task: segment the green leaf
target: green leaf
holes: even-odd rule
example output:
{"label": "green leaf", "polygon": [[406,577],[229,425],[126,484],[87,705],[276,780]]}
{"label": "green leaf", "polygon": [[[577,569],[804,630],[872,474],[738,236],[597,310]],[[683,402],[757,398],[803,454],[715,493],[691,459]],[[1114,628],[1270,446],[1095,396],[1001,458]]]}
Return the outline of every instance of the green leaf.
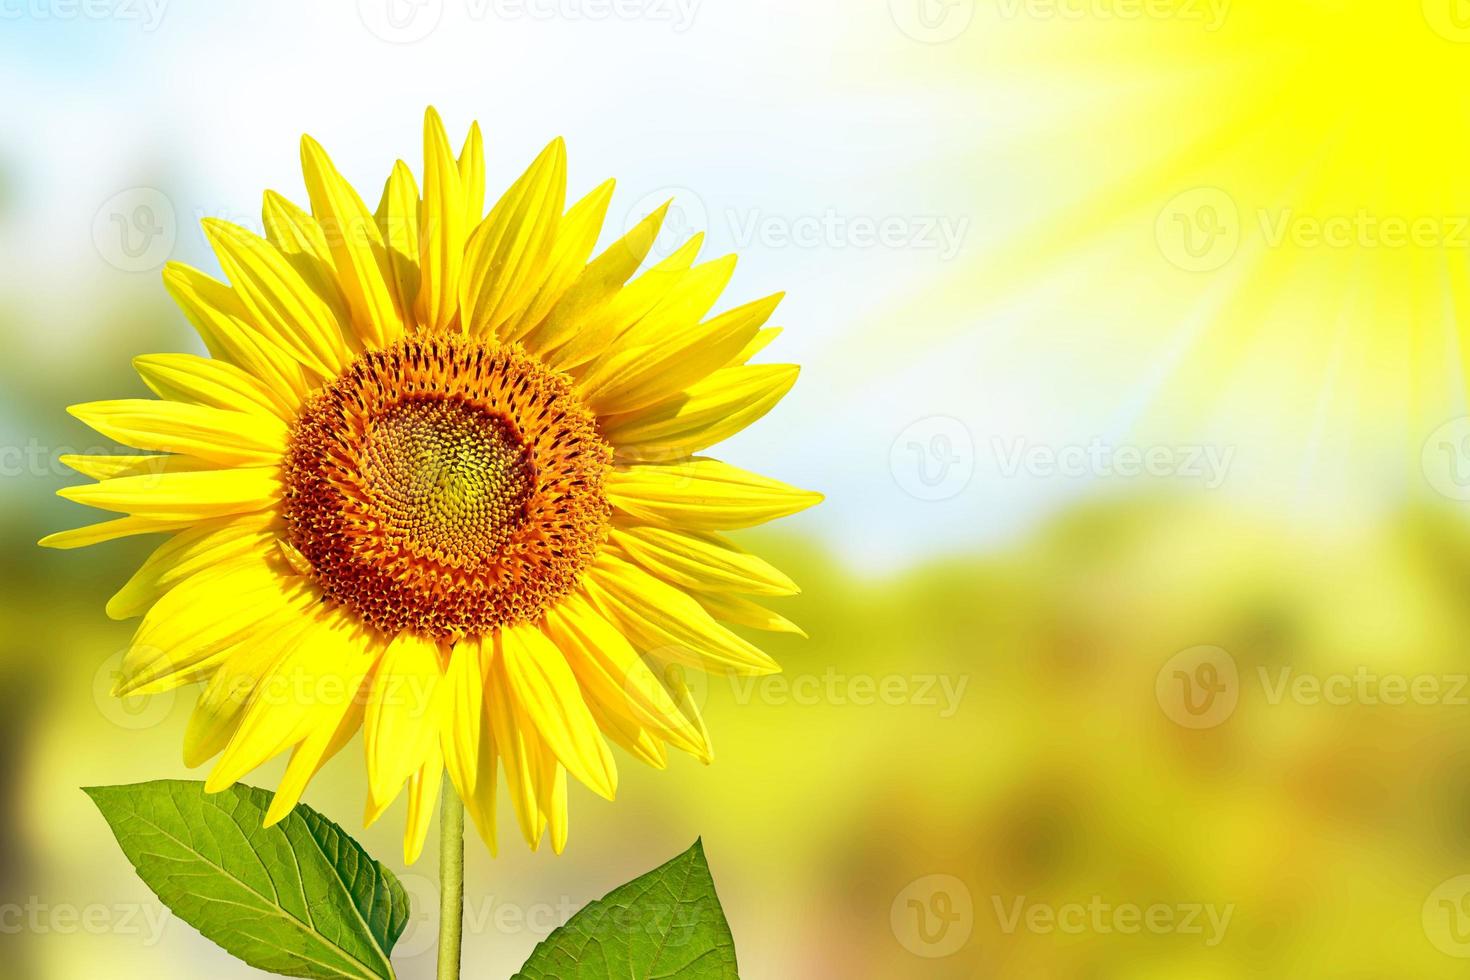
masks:
{"label": "green leaf", "polygon": [[393,980],[389,953],[408,922],[408,899],[398,880],[335,824],[303,804],[273,828],[262,829],[271,794],[239,785],[217,794],[206,794],[200,781],[163,780],[133,785],[87,788],[140,877],[178,917],[248,965],[279,975],[324,980]]}
{"label": "green leaf", "polygon": [[687,852],[588,905],[540,943],[514,980],[602,980],[613,977],[637,980],[734,980],[738,977],[733,939],[721,908],[700,840]]}

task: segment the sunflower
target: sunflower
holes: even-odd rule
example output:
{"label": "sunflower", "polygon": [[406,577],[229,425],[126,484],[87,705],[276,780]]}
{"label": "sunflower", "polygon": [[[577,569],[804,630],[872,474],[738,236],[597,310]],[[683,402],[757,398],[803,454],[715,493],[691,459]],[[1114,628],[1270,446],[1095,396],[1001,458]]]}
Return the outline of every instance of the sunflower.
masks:
{"label": "sunflower", "polygon": [[668,207],[659,208],[591,260],[614,185],[610,180],[565,209],[565,145],[556,139],[485,215],[483,148],[476,125],[456,157],[434,109],[425,118],[423,186],[400,160],[372,213],[312,138],[301,141],[309,211],[266,191],[262,237],[217,219],[202,222],[229,285],[179,263],[166,266],[163,279],[210,353],[139,356],[134,366],[157,398],[101,401],[70,408],[85,424],[144,455],[68,456],[67,465],[96,482],[59,491],[62,497],[124,516],[47,537],[42,544],[67,549],[140,533],[170,535],[106,606],[112,618],[143,617],[123,661],[116,695],[143,695],[203,681],[183,745],[188,766],[216,759],[206,785],[217,792],[285,751],[291,753],[267,825],[290,813],[313,775],[361,729],[364,735],[370,824],[408,787],[405,859],[419,856],[446,774],[493,853],[500,772],[526,842],[566,845],[568,773],[609,800],[617,788],[609,739],[643,762],[663,768],[669,745],[709,763],[711,744],[683,670],[762,675],[778,665],[726,625],[800,632],[750,597],[794,594],[790,579],[720,534],[795,513],[821,498],[698,454],[764,415],[794,384],[797,366],[748,363],[780,330],[766,326],[780,294],[709,316],[734,269],[734,256],[696,264],[700,235],[640,273]]}

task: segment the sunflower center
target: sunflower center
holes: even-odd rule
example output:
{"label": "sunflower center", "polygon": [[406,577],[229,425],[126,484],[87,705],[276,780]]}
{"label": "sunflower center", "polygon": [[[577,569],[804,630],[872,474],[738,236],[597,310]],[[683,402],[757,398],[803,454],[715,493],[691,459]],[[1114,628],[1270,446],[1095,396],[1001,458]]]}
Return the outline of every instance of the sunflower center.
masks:
{"label": "sunflower center", "polygon": [[286,463],[285,517],[288,541],[302,554],[327,598],[349,605],[361,618],[389,635],[409,629],[443,639],[485,634],[504,624],[536,619],[547,606],[572,590],[604,539],[610,511],[601,485],[611,452],[568,381],[515,348],[437,337],[406,340],[386,349],[367,353],[313,397],[295,424]]}
{"label": "sunflower center", "polygon": [[384,518],[385,531],[412,549],[457,565],[473,563],[505,546],[525,518],[525,505],[534,487],[534,474],[529,455],[507,420],[473,405],[418,397],[397,404],[370,423],[363,468],[364,488]]}

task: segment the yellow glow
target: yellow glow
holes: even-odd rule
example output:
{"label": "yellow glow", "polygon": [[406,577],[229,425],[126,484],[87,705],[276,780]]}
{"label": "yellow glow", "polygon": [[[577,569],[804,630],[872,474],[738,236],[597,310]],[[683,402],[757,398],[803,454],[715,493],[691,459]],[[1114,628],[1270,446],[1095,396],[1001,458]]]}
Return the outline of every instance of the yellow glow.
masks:
{"label": "yellow glow", "polygon": [[1176,435],[1217,427],[1249,448],[1313,466],[1325,433],[1339,445],[1328,449],[1362,467],[1386,451],[1415,460],[1428,433],[1462,408],[1465,366],[1461,323],[1470,239],[1470,27],[1457,24],[1449,0],[1395,3],[1339,0],[1005,0],[977,6],[974,24],[954,43],[919,53],[915,70],[961,76],[986,122],[977,144],[945,161],[946,170],[962,168],[978,188],[991,244],[908,311],[917,331],[936,343],[1023,297],[1041,297],[1022,342],[1031,354],[1095,351],[1098,374],[1146,391],[1142,423]]}

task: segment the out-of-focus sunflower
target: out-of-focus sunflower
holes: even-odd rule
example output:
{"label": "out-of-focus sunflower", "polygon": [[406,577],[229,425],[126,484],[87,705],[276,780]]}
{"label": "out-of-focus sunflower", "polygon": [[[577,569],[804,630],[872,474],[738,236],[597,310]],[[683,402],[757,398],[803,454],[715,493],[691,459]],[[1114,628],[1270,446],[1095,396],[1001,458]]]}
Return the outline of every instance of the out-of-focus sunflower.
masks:
{"label": "out-of-focus sunflower", "polygon": [[502,768],[521,831],[534,848],[547,833],[558,852],[567,840],[567,773],[611,799],[617,775],[604,735],[652,766],[666,764],[666,743],[709,762],[710,741],[680,672],[685,667],[754,675],[778,670],[772,659],[722,624],[795,631],[791,623],[748,598],[794,593],[791,580],[719,534],[795,513],[820,497],[696,454],[763,416],[795,382],[796,366],[747,363],[779,330],[766,326],[779,294],[707,318],[735,268],[733,255],[696,265],[700,235],[636,277],[665,216],[659,209],[591,261],[613,186],[610,180],[565,210],[565,146],[555,140],[484,216],[484,158],[477,126],[456,158],[435,111],[426,113],[422,193],[405,163],[396,164],[374,214],[309,136],[301,147],[310,214],[271,191],[264,196],[265,239],[219,220],[203,223],[230,286],[176,263],[163,276],[213,357],[168,353],[137,358],[140,376],[159,397],[80,404],[71,412],[106,436],[150,455],[68,457],[68,465],[98,482],[61,491],[63,497],[125,516],[46,538],[42,544],[69,548],[145,532],[171,535],[107,604],[112,617],[142,616],[116,694],[141,694],[207,681],[187,730],[184,759],[196,766],[218,755],[207,787],[221,790],[282,751],[292,753],[268,820],[284,818],[322,764],[364,729],[371,823],[409,786],[406,859],[419,856],[446,770],[492,851],[498,774]]}

